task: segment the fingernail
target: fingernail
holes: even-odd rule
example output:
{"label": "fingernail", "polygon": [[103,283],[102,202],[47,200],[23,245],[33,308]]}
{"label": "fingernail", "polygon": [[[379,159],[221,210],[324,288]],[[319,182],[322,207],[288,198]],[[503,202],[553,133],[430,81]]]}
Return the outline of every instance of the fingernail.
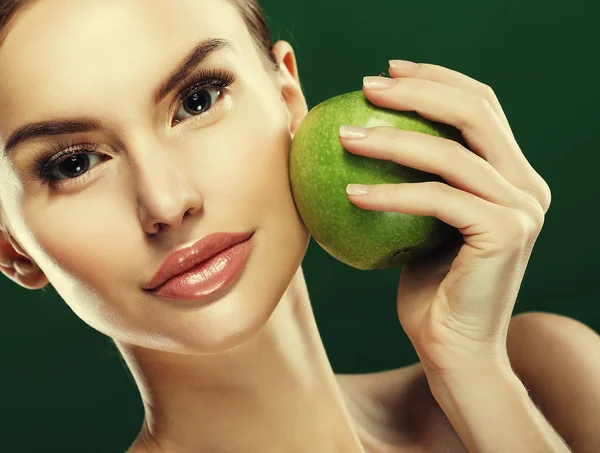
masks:
{"label": "fingernail", "polygon": [[363,78],[363,85],[368,88],[375,89],[384,89],[389,88],[395,85],[397,81],[395,79],[375,76],[368,76]]}
{"label": "fingernail", "polygon": [[361,127],[341,125],[339,129],[339,133],[340,137],[344,138],[355,139],[366,138],[368,130]]}
{"label": "fingernail", "polygon": [[358,184],[348,184],[346,188],[346,191],[348,195],[363,195],[368,193],[368,187],[364,185]]}
{"label": "fingernail", "polygon": [[395,69],[403,69],[407,70],[417,68],[418,64],[414,62],[405,60],[389,60],[389,66]]}

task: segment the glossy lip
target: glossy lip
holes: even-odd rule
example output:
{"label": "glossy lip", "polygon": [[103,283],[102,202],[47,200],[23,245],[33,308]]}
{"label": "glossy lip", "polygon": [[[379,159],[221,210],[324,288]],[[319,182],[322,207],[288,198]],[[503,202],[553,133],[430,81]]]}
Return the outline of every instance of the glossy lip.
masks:
{"label": "glossy lip", "polygon": [[233,246],[246,240],[252,236],[253,232],[236,233],[220,232],[216,232],[205,236],[188,247],[184,247],[175,251],[168,256],[152,279],[142,288],[146,290],[155,290],[173,277],[185,273],[202,262]]}

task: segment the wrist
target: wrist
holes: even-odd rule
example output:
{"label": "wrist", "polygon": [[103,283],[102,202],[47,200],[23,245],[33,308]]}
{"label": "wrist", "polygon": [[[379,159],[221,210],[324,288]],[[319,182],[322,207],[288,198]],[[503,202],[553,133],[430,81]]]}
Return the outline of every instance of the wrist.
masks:
{"label": "wrist", "polygon": [[423,367],[427,376],[430,387],[436,387],[441,389],[450,388],[468,383],[484,380],[489,381],[506,383],[513,385],[517,388],[524,387],[518,376],[514,372],[510,363],[508,356],[499,358],[497,357],[488,356],[480,360],[463,360],[455,365],[443,368],[434,369],[423,363]]}
{"label": "wrist", "polygon": [[520,451],[537,452],[556,452],[565,453],[570,451],[564,442],[530,399],[527,389],[517,375],[503,367],[496,367],[480,365],[473,365],[469,374],[466,366],[461,373],[455,373],[430,386],[433,395],[469,451],[480,452]]}

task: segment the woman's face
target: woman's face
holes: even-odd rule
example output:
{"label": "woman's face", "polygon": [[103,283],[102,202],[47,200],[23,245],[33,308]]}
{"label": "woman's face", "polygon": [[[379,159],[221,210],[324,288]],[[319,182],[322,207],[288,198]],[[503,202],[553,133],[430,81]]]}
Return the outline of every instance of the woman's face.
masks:
{"label": "woman's face", "polygon": [[[243,20],[234,6],[222,0],[102,0],[92,1],[56,0],[34,2],[19,12],[0,50],[0,150],[5,148],[9,136],[24,125],[46,121],[92,119],[101,126],[95,130],[40,137],[21,142],[0,160],[0,188],[3,206],[14,237],[74,311],[85,323],[117,340],[158,349],[203,354],[229,349],[255,333],[269,318],[301,263],[310,237],[296,211],[288,180],[288,154],[295,123],[307,112],[301,90],[286,68],[273,77],[266,72]],[[255,231],[251,255],[236,286],[216,303],[201,307],[153,296],[142,290],[171,251],[216,231],[239,232]],[[230,46],[210,54],[201,65],[192,69],[191,78],[205,69],[236,79],[219,93],[218,88],[195,89],[180,101],[176,95],[191,83],[178,84],[156,102],[155,91],[200,41],[216,38],[230,41]],[[93,151],[55,165],[47,174],[53,181],[41,180],[38,159],[77,144],[76,148]],[[284,96],[276,81],[287,84],[289,96]]]}

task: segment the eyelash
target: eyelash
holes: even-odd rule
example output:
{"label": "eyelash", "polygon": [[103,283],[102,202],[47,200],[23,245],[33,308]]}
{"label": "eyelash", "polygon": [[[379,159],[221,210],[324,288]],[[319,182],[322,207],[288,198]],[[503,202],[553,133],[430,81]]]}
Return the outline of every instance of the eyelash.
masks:
{"label": "eyelash", "polygon": [[[55,178],[51,175],[55,168],[69,157],[79,154],[93,154],[99,151],[100,147],[98,144],[88,143],[79,143],[66,139],[58,142],[50,146],[35,162],[35,173],[43,184],[57,185],[68,184],[73,184],[74,181],[81,182],[88,176],[89,170],[77,177],[61,179]],[[202,70],[183,83],[185,87],[176,95],[177,105],[181,104],[185,98],[196,91],[208,88],[216,89],[221,92],[227,92],[227,87],[235,82],[235,77],[231,72],[224,70],[211,68]],[[205,114],[204,112],[186,119],[192,119]],[[177,122],[176,124],[186,121],[185,119]],[[209,112],[213,109],[214,103],[208,111]]]}

